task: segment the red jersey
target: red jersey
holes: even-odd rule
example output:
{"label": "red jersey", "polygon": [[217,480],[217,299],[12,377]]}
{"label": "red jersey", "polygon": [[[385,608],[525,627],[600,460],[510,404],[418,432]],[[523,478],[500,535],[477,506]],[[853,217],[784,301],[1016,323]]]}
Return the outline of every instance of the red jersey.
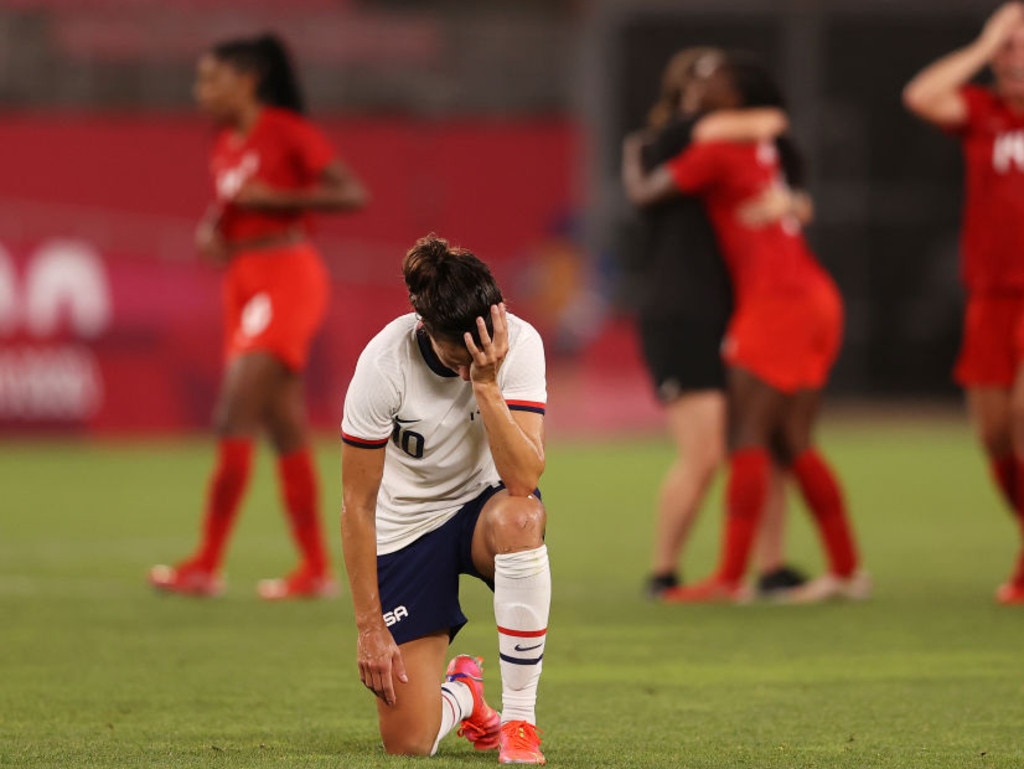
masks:
{"label": "red jersey", "polygon": [[754,294],[786,292],[805,288],[823,272],[806,245],[798,222],[793,217],[756,229],[740,222],[738,211],[741,206],[762,194],[773,185],[783,183],[777,152],[773,142],[751,143],[711,142],[692,145],[669,162],[668,166],[678,188],[685,193],[697,194],[703,199],[731,275],[737,299],[741,301]]}
{"label": "red jersey", "polygon": [[974,292],[1024,289],[1024,113],[1013,113],[995,92],[976,86],[967,86],[960,92],[967,105],[967,122],[953,130],[961,139],[965,163],[965,196],[961,237],[962,278],[968,290]]}
{"label": "red jersey", "polygon": [[224,129],[217,135],[210,163],[216,202],[223,207],[218,229],[228,242],[235,242],[281,234],[297,224],[304,224],[309,216],[301,212],[267,212],[241,208],[231,203],[237,193],[249,180],[257,180],[274,189],[301,190],[314,185],[322,172],[334,159],[335,153],[323,134],[302,116],[284,109],[264,107],[248,136],[241,137],[232,129]]}

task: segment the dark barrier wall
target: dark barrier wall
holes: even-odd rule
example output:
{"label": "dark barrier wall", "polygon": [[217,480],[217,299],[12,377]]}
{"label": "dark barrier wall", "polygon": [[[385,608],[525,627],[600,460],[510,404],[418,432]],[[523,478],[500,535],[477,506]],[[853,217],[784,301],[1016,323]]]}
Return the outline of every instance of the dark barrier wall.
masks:
{"label": "dark barrier wall", "polygon": [[[940,3],[925,9],[899,8],[897,4],[798,3],[740,13],[734,8],[622,10],[604,19],[597,60],[605,62],[608,96],[591,116],[591,123],[607,125],[597,162],[607,190],[615,190],[621,135],[640,125],[655,96],[661,69],[673,52],[689,45],[708,44],[754,51],[777,73],[789,97],[797,139],[808,157],[818,217],[808,234],[820,258],[836,276],[847,302],[848,322],[845,347],[832,385],[836,390],[867,395],[953,394],[950,372],[959,342],[962,295],[958,281],[958,237],[961,167],[958,142],[913,119],[901,106],[900,90],[915,72],[940,55],[970,41],[994,6]],[[602,235],[621,253],[627,275],[631,261],[631,218],[619,199],[608,207],[619,212],[611,231]]]}

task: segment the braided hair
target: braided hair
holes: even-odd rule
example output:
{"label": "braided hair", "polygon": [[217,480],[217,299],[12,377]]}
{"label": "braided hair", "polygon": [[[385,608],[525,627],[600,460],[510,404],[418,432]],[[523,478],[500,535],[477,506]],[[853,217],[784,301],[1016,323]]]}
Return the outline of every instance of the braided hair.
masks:
{"label": "braided hair", "polygon": [[[720,70],[729,78],[737,93],[743,107],[775,107],[781,109],[786,109],[785,101],[780,88],[766,67],[755,56],[741,52],[731,52],[723,59]],[[789,185],[794,188],[803,188],[806,183],[806,167],[802,155],[789,135],[785,134],[778,137],[775,142],[783,172]]]}

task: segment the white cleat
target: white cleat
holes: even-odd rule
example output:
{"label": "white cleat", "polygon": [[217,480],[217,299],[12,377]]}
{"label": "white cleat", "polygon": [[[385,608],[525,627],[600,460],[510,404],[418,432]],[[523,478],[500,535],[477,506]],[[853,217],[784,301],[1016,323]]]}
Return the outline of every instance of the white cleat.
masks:
{"label": "white cleat", "polygon": [[787,592],[778,599],[783,603],[808,604],[836,600],[862,601],[870,598],[872,593],[872,583],[869,575],[863,571],[857,571],[849,577],[843,578],[833,574],[827,573]]}

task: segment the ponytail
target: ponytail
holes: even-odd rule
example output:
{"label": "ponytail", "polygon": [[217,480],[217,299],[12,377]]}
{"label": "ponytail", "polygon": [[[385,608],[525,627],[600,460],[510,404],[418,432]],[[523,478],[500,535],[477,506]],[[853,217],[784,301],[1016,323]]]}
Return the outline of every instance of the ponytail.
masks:
{"label": "ponytail", "polygon": [[298,82],[289,52],[284,44],[275,34],[265,34],[255,39],[254,44],[265,66],[261,77],[257,95],[263,103],[289,110],[299,114],[306,114],[305,99]]}
{"label": "ponytail", "polygon": [[223,42],[214,46],[211,52],[217,59],[229,63],[240,71],[254,73],[257,78],[256,98],[263,104],[288,110],[300,114],[306,114],[305,100],[297,79],[287,48],[279,37],[270,32],[254,38],[238,39]]}

